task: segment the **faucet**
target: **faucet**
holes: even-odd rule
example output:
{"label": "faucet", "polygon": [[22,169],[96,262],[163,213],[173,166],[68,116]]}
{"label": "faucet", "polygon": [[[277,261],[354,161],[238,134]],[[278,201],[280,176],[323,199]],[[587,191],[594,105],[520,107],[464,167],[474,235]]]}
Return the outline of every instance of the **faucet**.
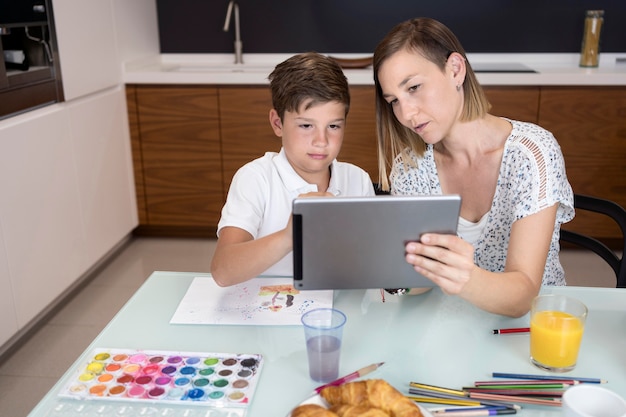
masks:
{"label": "faucet", "polygon": [[232,13],[234,8],[235,32],[235,39],[234,43],[235,57],[235,64],[243,64],[242,49],[242,44],[240,30],[239,7],[235,0],[230,0],[227,11],[223,31],[226,32],[229,30],[231,18]]}

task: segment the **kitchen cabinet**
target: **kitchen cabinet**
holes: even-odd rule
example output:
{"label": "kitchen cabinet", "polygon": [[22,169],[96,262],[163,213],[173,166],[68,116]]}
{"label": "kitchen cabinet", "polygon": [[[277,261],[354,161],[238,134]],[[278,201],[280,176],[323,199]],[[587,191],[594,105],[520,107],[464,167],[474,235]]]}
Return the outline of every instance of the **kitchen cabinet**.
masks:
{"label": "kitchen cabinet", "polygon": [[100,261],[102,257],[118,245],[137,224],[135,193],[133,189],[132,164],[127,115],[125,107],[124,89],[118,86],[65,104],[71,131],[72,147],[74,158],[74,166],[80,202],[82,228],[85,241],[83,248],[85,258],[82,273]]}
{"label": "kitchen cabinet", "polygon": [[[138,216],[140,225],[136,232],[142,234],[177,236],[214,236],[232,177],[238,168],[268,151],[280,151],[281,139],[276,137],[269,124],[269,112],[272,106],[269,88],[265,86],[246,86],[238,87],[130,85],[126,87],[136,188]],[[372,87],[353,87],[352,102],[340,159],[360,166],[367,170],[372,178],[377,178],[377,168],[373,92]]]}
{"label": "kitchen cabinet", "polygon": [[[10,296],[13,301],[14,316],[19,329],[24,329],[48,307],[75,285],[76,281],[124,239],[137,224],[131,176],[131,164],[123,90],[119,87],[83,99],[41,109],[6,120],[0,129],[0,220],[1,228],[0,282],[3,296]],[[16,333],[2,323],[0,333]],[[1,259],[6,254],[6,263]]]}
{"label": "kitchen cabinet", "polygon": [[[182,87],[130,85],[128,92],[137,91],[138,97],[144,95],[145,104],[136,106],[135,122],[131,124],[131,131],[135,130],[134,151],[136,178],[145,178],[136,185],[141,225],[202,227],[197,230],[213,238],[219,216],[232,176],[239,167],[267,151],[279,151],[280,142],[269,127],[268,114],[272,104],[268,86],[186,86]],[[561,145],[564,154],[568,176],[575,192],[591,194],[611,199],[626,207],[626,137],[623,121],[626,114],[626,88],[517,86],[486,86],[485,90],[495,115],[536,123],[552,131]],[[374,86],[351,86],[352,97],[344,141],[339,159],[356,164],[366,170],[374,182],[378,180],[374,92]],[[198,161],[196,152],[186,152],[179,145],[199,134],[192,129],[185,132],[175,127],[167,128],[168,120],[181,113],[185,115],[184,124],[213,132],[215,143],[210,145],[215,151],[212,162],[205,161],[207,167],[222,168],[221,184],[188,187],[188,176],[165,175],[173,161],[179,168]],[[590,221],[582,215],[568,226],[601,238],[609,243],[618,236],[617,230],[601,221]],[[211,90],[218,98],[201,111],[184,109],[208,94]],[[176,186],[186,191],[185,200],[205,199],[205,203],[195,205],[197,211],[191,211],[178,201]],[[176,99],[170,95],[182,89],[186,94]],[[173,227],[167,233],[177,235],[182,231]],[[211,181],[219,181],[219,172],[214,172]],[[163,175],[168,178],[168,185],[164,187],[165,179],[157,180]],[[144,207],[141,202],[142,193],[146,194]]]}
{"label": "kitchen cabinet", "polygon": [[144,225],[148,224],[146,206],[144,180],[141,147],[139,132],[139,123],[137,111],[137,98],[136,89],[127,87],[125,90],[126,94],[126,101],[128,116],[129,133],[131,140],[131,148],[136,200],[138,220],[140,225]]}
{"label": "kitchen cabinet", "polygon": [[[0,293],[0,346],[10,339],[18,330],[18,327],[11,281],[9,276],[8,261],[6,258],[6,250],[2,239],[0,239],[0,288],[4,289]],[[2,234],[2,228],[0,223],[0,237]]]}
{"label": "kitchen cabinet", "polygon": [[[232,178],[238,168],[268,151],[279,151],[282,143],[269,126],[269,112],[271,108],[271,95],[268,86],[139,85],[127,85],[127,94],[139,223],[138,233],[165,235],[194,235],[214,237],[221,210]],[[347,120],[345,136],[339,159],[362,167],[374,181],[378,181],[378,169],[375,118],[374,86],[351,86],[351,105]],[[497,114],[536,121],[539,95],[538,87],[500,87],[489,89],[488,93]]]}
{"label": "kitchen cabinet", "polygon": [[[564,155],[568,178],[575,193],[592,195],[612,200],[626,208],[626,87],[543,87],[541,91],[539,124],[552,132],[558,140]],[[618,238],[621,234],[617,225],[611,220],[606,219],[599,215],[580,213],[572,222],[564,225],[564,229],[571,229],[600,238],[614,247],[622,248]]]}
{"label": "kitchen cabinet", "polygon": [[538,119],[539,108],[540,88],[532,86],[528,87],[519,87],[515,86],[499,87],[487,86],[483,88],[492,106],[490,113],[495,115],[533,123],[537,123]]}
{"label": "kitchen cabinet", "polygon": [[365,86],[351,87],[351,105],[347,120],[344,141],[338,159],[344,161],[352,163],[367,171],[374,182],[378,182],[378,169],[377,144],[375,114],[375,93],[373,87]]}
{"label": "kitchen cabinet", "polygon": [[14,118],[0,130],[0,188],[2,195],[0,202],[0,217],[2,221],[2,236],[6,249],[11,291],[14,301],[18,326],[22,328],[66,289],[86,270],[85,251],[86,239],[82,232],[81,200],[79,195],[70,122],[66,113],[56,109],[37,112],[39,117],[26,123],[22,117]]}
{"label": "kitchen cabinet", "polygon": [[[52,0],[59,51],[53,56],[62,66],[64,101],[0,120],[0,356],[7,352],[27,334],[126,241],[138,224],[128,128],[129,122],[121,76],[122,63],[118,54],[123,52],[126,59],[136,59],[149,53],[158,53],[157,21],[150,22],[145,16],[157,16],[154,1],[97,0],[86,2],[78,0]],[[119,37],[131,33],[138,39],[153,40],[140,42]]]}
{"label": "kitchen cabinet", "polygon": [[[52,0],[54,12],[55,25],[60,57],[61,72],[63,79],[64,100],[71,100],[105,88],[112,87],[121,84],[122,72],[117,47],[115,14],[112,0],[95,0],[89,1],[67,0]],[[123,12],[121,7],[119,13]]]}
{"label": "kitchen cabinet", "polygon": [[[268,87],[245,86],[241,87],[225,87],[218,87],[220,107],[219,111],[221,144],[222,144],[223,182],[222,187],[224,194],[220,196],[222,206],[223,204],[233,176],[239,167],[252,160],[261,157],[267,151],[279,151],[281,147],[281,140],[274,133],[269,124],[269,112],[272,107],[270,91]],[[213,226],[217,226],[218,217]]]}
{"label": "kitchen cabinet", "polygon": [[[217,88],[201,86],[138,86],[127,88],[129,120],[133,121],[131,128],[137,186],[141,225],[152,227],[143,231],[165,230],[170,227],[176,227],[179,233],[185,230],[192,234],[214,233],[224,199]],[[246,124],[247,120],[243,119],[239,123]]]}

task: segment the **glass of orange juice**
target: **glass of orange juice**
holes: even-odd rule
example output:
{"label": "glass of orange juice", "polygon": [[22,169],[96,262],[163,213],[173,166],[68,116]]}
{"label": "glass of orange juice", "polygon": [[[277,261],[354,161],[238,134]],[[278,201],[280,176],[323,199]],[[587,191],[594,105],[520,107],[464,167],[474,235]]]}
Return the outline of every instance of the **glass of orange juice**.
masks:
{"label": "glass of orange juice", "polygon": [[587,307],[580,301],[573,298],[554,294],[538,295],[532,302],[530,316],[530,350],[531,362],[541,369],[553,372],[565,372],[573,370],[576,365],[578,354],[584,331],[585,322],[588,312]]}

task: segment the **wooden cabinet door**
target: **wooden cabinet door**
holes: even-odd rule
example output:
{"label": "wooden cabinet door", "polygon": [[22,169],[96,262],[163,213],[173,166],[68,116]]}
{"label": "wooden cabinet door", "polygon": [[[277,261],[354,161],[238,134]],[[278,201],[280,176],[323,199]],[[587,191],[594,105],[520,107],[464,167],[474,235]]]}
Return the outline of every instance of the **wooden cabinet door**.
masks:
{"label": "wooden cabinet door", "polygon": [[182,226],[205,227],[214,234],[223,204],[222,172],[217,91],[216,87],[194,86],[142,86],[136,86],[137,113],[147,224],[151,226]]}
{"label": "wooden cabinet door", "polygon": [[492,106],[490,113],[497,116],[505,117],[516,120],[534,123],[536,124],[538,120],[539,102],[540,91],[539,87],[529,86],[531,87],[503,86],[485,86],[484,90]]}
{"label": "wooden cabinet door", "polygon": [[338,160],[352,163],[360,167],[369,173],[371,179],[376,183],[378,178],[377,140],[376,133],[375,98],[375,91],[373,86],[355,86],[350,88],[351,99],[351,103],[346,125],[344,140]]}
{"label": "wooden cabinet door", "polygon": [[147,225],[148,223],[146,204],[142,158],[141,149],[141,143],[139,131],[139,119],[137,107],[137,87],[130,85],[126,87],[126,97],[131,148],[137,208],[139,225]]}
{"label": "wooden cabinet door", "polygon": [[[567,175],[575,193],[584,194],[611,199],[626,208],[626,87],[578,87],[543,87],[541,95],[539,124],[553,133],[561,146],[566,165]],[[610,220],[605,220],[599,216],[578,213],[572,222],[564,225],[564,229],[571,229],[609,241],[614,240],[620,235],[618,227]]]}
{"label": "wooden cabinet door", "polygon": [[[262,156],[268,151],[278,152],[281,147],[281,139],[274,134],[269,122],[269,113],[272,107],[270,90],[268,86],[252,86],[234,87],[220,86],[219,91],[221,134],[222,146],[224,193],[228,191],[233,176],[238,169],[246,163]],[[225,201],[225,194],[222,200]]]}

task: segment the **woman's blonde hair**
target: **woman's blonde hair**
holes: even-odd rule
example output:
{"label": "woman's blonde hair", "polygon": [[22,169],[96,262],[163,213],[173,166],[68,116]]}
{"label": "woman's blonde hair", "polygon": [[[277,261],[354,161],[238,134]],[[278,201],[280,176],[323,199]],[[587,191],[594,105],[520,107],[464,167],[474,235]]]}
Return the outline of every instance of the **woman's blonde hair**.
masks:
{"label": "woman's blonde hair", "polygon": [[379,182],[383,190],[389,191],[388,168],[391,168],[394,158],[400,154],[404,163],[411,164],[409,158],[405,157],[407,149],[421,156],[426,146],[421,137],[410,129],[402,125],[396,118],[390,105],[383,96],[378,76],[381,65],[392,55],[402,50],[408,50],[419,54],[435,64],[443,71],[450,55],[454,52],[461,54],[465,60],[467,71],[463,85],[464,101],[460,120],[468,121],[483,117],[490,110],[490,105],[467,59],[464,49],[452,31],[439,21],[429,18],[415,18],[401,23],[395,26],[376,47],[373,58],[373,67],[376,97],[376,115],[378,146],[379,174]]}

